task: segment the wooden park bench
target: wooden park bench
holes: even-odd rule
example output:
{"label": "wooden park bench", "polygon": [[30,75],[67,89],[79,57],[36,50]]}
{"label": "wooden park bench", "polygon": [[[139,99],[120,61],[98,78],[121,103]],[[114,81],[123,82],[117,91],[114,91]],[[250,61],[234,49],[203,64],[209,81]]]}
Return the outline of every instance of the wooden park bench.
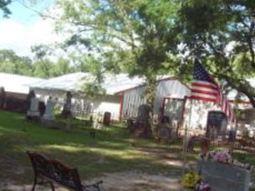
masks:
{"label": "wooden park bench", "polygon": [[[88,185],[83,185],[81,182],[77,169],[69,167],[56,160],[54,160],[50,159],[43,155],[35,152],[27,152],[32,164],[34,172],[34,181],[32,189],[32,191],[34,191],[37,184],[42,184],[46,183],[50,184],[52,191],[54,191],[55,190],[54,183],[56,183],[69,189],[76,191],[101,191],[100,186],[100,185],[103,181],[100,181],[94,184]],[[41,182],[37,182],[40,178]]]}

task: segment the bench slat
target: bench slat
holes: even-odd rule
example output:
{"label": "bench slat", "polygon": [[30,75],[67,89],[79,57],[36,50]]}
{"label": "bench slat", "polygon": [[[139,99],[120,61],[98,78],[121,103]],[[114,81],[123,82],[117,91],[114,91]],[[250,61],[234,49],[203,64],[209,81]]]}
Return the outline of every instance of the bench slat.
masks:
{"label": "bench slat", "polygon": [[[101,181],[95,184],[89,185],[82,185],[78,172],[76,168],[72,168],[65,165],[59,161],[50,159],[42,154],[41,154],[34,152],[30,152],[28,151],[27,153],[31,161],[34,171],[35,176],[34,185],[32,190],[34,190],[37,183],[37,179],[38,177],[42,177],[57,183],[70,189],[72,189],[76,191],[84,191],[91,190],[100,191],[99,184],[103,183]],[[54,190],[53,182],[52,184],[51,182],[52,190]]]}

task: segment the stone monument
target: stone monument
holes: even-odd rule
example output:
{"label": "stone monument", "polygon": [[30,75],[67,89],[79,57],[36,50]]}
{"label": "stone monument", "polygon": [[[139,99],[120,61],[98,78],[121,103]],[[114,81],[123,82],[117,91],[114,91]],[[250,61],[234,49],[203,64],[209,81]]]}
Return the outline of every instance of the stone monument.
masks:
{"label": "stone monument", "polygon": [[210,185],[212,189],[212,191],[247,191],[249,190],[250,178],[251,178],[250,171],[244,168],[229,164],[225,164],[217,162],[211,161],[205,161],[201,160],[200,162],[199,160],[198,167],[200,172],[203,177]]}
{"label": "stone monument", "polygon": [[35,97],[35,92],[32,90],[30,90],[26,98],[26,110],[28,111],[30,109],[31,99],[33,97]]}
{"label": "stone monument", "polygon": [[67,118],[72,117],[71,109],[72,103],[71,105],[72,96],[71,92],[68,91],[66,94],[66,98],[64,106],[61,114],[63,116],[61,117]]}
{"label": "stone monument", "polygon": [[1,87],[0,90],[0,108],[3,109],[4,107],[6,95],[4,87]]}
{"label": "stone monument", "polygon": [[158,137],[156,137],[159,141],[161,140],[165,141],[169,141],[171,137],[171,133],[172,129],[170,125],[170,121],[168,116],[163,116],[160,122],[157,126],[156,131],[156,136]]}
{"label": "stone monument", "polygon": [[45,111],[43,115],[43,120],[50,121],[54,120],[54,116],[53,109],[54,111],[55,102],[53,101],[51,96],[50,96],[47,101]]}
{"label": "stone monument", "polygon": [[39,105],[39,101],[36,97],[35,93],[32,91],[30,95],[29,108],[27,112],[27,119],[31,119],[34,120],[32,119],[38,120],[40,118]]}
{"label": "stone monument", "polygon": [[150,125],[151,117],[151,107],[149,105],[145,104],[141,105],[140,105],[138,109],[138,115],[135,121],[134,126],[134,135],[137,137],[147,138],[151,136],[152,135],[151,124]]}

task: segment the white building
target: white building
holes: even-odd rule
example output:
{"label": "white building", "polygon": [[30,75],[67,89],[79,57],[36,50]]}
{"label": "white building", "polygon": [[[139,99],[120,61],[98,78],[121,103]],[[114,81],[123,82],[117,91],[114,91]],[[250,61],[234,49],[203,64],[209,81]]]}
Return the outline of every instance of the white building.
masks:
{"label": "white building", "polygon": [[44,79],[32,77],[25,76],[21,75],[5,73],[0,73],[0,87],[3,87],[7,93],[8,92],[20,94],[28,94],[30,86],[33,84],[40,83],[44,81]]}
{"label": "white building", "polygon": [[[92,74],[79,72],[64,75],[59,77],[53,78],[47,80],[19,75],[3,73],[0,73],[0,87],[4,87],[5,90],[9,95],[24,99],[29,91],[31,89],[35,90],[36,94],[42,97],[45,101],[50,96],[58,98],[60,105],[64,103],[65,95],[68,90],[74,94],[73,104],[73,111],[87,113],[93,112],[102,114],[107,111],[111,113],[113,119],[117,120],[129,117],[136,117],[139,106],[145,102],[144,94],[146,79],[139,77],[129,77],[128,74],[106,74],[103,81],[102,86],[106,91],[106,95],[92,100],[86,97],[82,87],[86,83],[92,83],[96,80]],[[206,126],[208,110],[220,110],[220,108],[209,102],[205,102],[194,100],[192,102],[191,120],[189,120],[191,104],[191,100],[186,98],[190,96],[190,91],[189,87],[176,78],[167,76],[162,76],[158,78],[158,83],[156,93],[156,97],[154,105],[154,113],[159,114],[162,112],[172,120],[176,120],[194,128],[200,127],[203,128]],[[229,95],[229,99],[233,100],[237,94],[233,90]],[[250,84],[255,87],[255,80],[249,79]],[[248,103],[248,98],[243,99]]]}
{"label": "white building", "polygon": [[[110,112],[113,120],[124,119],[137,116],[138,108],[140,105],[146,103],[144,94],[146,82],[145,78],[137,77],[130,78],[127,74],[105,74],[103,82],[101,85],[106,91],[106,96],[98,96],[93,99],[86,97],[82,87],[87,83],[92,83],[95,81],[95,77],[89,73],[78,72],[65,75],[36,83],[31,85],[31,89],[33,89],[37,95],[44,97],[46,101],[49,95],[54,98],[58,98],[60,106],[64,104],[65,97],[67,90],[73,93],[73,112],[79,114],[83,114],[98,113],[103,115],[104,112]],[[154,114],[169,116],[170,120],[178,122],[193,128],[201,127],[203,130],[206,126],[208,112],[212,110],[221,110],[218,106],[211,103],[195,100],[192,101],[192,110],[190,118],[191,101],[188,97],[190,96],[190,88],[175,77],[161,76],[158,80],[154,105]]]}
{"label": "white building", "polygon": [[[171,77],[163,77],[158,80],[154,105],[154,109],[153,114],[160,114],[164,107],[164,113],[170,117],[179,118],[181,117],[183,110],[184,98],[190,95],[190,89],[184,84],[180,82],[177,78]],[[139,85],[134,87],[117,93],[122,96],[121,109],[121,113],[123,117],[135,117],[138,111],[138,107],[146,102],[144,95],[145,87],[145,81]]]}
{"label": "white building", "polygon": [[32,77],[25,76],[13,74],[4,73],[0,73],[0,87],[3,87],[5,91],[4,105],[4,109],[6,110],[20,112],[26,112],[27,106],[26,101],[27,95],[29,92],[29,88],[32,84],[37,83],[44,81],[43,79]]}
{"label": "white building", "polygon": [[[105,111],[111,112],[113,119],[118,120],[123,117],[135,117],[137,114],[138,107],[145,102],[144,96],[145,82],[146,82],[145,78],[135,77],[131,78],[126,74],[119,74],[115,75],[111,74],[106,74],[103,82],[101,85],[106,91],[106,95],[98,97],[94,99],[87,98],[83,90],[82,86],[87,83],[93,83],[95,79],[92,74],[79,72],[77,73],[73,73],[50,79],[31,86],[35,93],[45,97],[46,98],[49,96],[58,97],[61,103],[63,104],[66,92],[69,91],[74,95],[73,103],[74,111],[84,111],[103,114]],[[188,87],[183,84],[177,79],[164,76],[159,78],[156,96],[154,112],[158,113],[161,105],[164,99],[171,99],[175,98],[182,99],[189,94],[190,91]]]}

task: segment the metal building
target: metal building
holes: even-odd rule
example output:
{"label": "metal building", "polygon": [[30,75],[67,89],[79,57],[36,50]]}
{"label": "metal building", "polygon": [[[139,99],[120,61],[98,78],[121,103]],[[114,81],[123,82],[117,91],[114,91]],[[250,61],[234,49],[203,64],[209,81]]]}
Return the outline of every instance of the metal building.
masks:
{"label": "metal building", "polygon": [[[159,114],[163,112],[171,118],[181,118],[184,107],[184,100],[185,96],[190,96],[190,89],[178,79],[174,77],[161,77],[158,81],[153,111],[154,114]],[[145,96],[144,98],[145,84],[141,84],[135,87],[118,92],[118,94],[122,96],[121,99],[121,116],[124,118],[134,117],[137,116],[138,108],[140,105],[146,103]]]}

